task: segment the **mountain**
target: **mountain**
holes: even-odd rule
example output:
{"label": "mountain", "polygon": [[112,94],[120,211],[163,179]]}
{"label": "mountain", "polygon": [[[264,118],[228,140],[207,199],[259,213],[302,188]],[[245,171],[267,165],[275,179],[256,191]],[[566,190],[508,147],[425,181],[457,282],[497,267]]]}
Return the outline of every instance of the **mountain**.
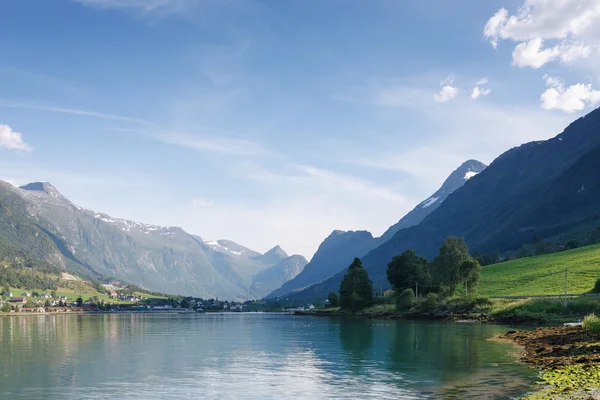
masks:
{"label": "mountain", "polygon": [[272,265],[277,263],[289,257],[287,253],[278,245],[273,248],[267,252],[262,255],[255,256],[253,259],[261,262],[267,264]]}
{"label": "mountain", "polygon": [[298,276],[286,282],[280,287],[272,292],[266,297],[271,298],[278,297],[305,287],[330,277],[342,270],[350,264],[355,257],[361,257],[370,250],[375,247],[376,242],[371,233],[364,231],[351,231],[347,232],[336,230],[327,237],[320,246],[310,262]]}
{"label": "mountain", "polygon": [[[177,227],[164,227],[114,218],[108,215],[79,207],[71,202],[49,183],[33,183],[17,188],[8,183],[0,181],[0,243],[10,244],[37,258],[59,266],[63,269],[89,279],[116,278],[157,292],[241,300],[258,297],[251,287],[257,282],[255,275],[271,267],[288,256],[279,248],[262,255],[229,240],[211,241],[189,234]],[[290,275],[288,271],[282,270],[281,280]]]}
{"label": "mountain", "polygon": [[485,169],[487,165],[475,160],[467,160],[450,175],[436,192],[418,205],[397,223],[390,227],[380,238],[373,238],[371,233],[364,231],[335,231],[327,238],[322,243],[311,261],[297,277],[287,282],[280,288],[274,291],[266,297],[270,298],[281,297],[298,291],[311,285],[324,280],[346,269],[355,257],[361,257],[388,240],[399,230],[418,224],[428,215],[439,207],[449,195],[462,186],[471,178]]}
{"label": "mountain", "polygon": [[308,262],[303,256],[298,255],[294,255],[280,261],[280,262],[269,268],[259,272],[254,276],[251,288],[251,292],[259,297],[263,297],[282,285],[286,282],[294,278],[303,271]]}
{"label": "mountain", "polygon": [[397,232],[402,229],[417,225],[426,217],[441,205],[445,201],[447,197],[465,184],[469,179],[483,171],[488,166],[476,160],[469,160],[465,162],[451,174],[434,194],[422,202],[406,215],[397,223],[389,228],[379,239],[379,243],[383,243],[389,240]]}
{"label": "mountain", "polygon": [[[517,250],[521,245],[540,240],[563,242],[569,239],[586,237],[590,230],[600,225],[600,191],[597,174],[600,163],[600,109],[596,109],[568,126],[561,134],[549,140],[528,143],[508,151],[497,158],[492,164],[453,193],[433,212],[418,225],[400,230],[389,240],[363,257],[362,261],[375,284],[387,284],[385,276],[386,265],[392,257],[408,249],[415,249],[418,254],[431,258],[436,254],[444,238],[452,235],[464,237],[471,250],[481,252],[505,252]],[[331,290],[337,290],[343,276],[343,271],[328,280],[314,285],[302,293],[294,294],[295,298],[311,299],[325,296]]]}

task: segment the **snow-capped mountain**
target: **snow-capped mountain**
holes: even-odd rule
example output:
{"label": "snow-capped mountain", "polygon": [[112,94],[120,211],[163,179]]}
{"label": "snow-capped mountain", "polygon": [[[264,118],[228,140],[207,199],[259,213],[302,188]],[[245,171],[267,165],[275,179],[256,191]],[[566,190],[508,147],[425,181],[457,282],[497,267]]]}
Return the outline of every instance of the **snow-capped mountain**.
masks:
{"label": "snow-capped mountain", "polygon": [[455,170],[445,181],[440,188],[431,196],[416,206],[412,211],[407,214],[397,223],[392,226],[379,238],[378,242],[383,243],[390,239],[395,233],[402,229],[419,224],[424,219],[442,204],[447,197],[466,183],[470,179],[474,177],[484,170],[488,166],[476,160],[468,160]]}
{"label": "snow-capped mountain", "polygon": [[165,227],[117,218],[77,206],[66,198],[52,184],[36,182],[18,188],[8,183],[0,181],[0,240],[84,277],[93,279],[116,278],[155,291],[204,297],[217,297],[225,299],[245,299],[262,297],[279,286],[273,287],[282,279],[290,279],[298,268],[271,269],[266,282],[261,282],[258,273],[275,266],[288,256],[282,250],[277,254],[286,256],[273,258],[271,252],[261,254],[229,240],[211,241],[192,235],[177,227]]}

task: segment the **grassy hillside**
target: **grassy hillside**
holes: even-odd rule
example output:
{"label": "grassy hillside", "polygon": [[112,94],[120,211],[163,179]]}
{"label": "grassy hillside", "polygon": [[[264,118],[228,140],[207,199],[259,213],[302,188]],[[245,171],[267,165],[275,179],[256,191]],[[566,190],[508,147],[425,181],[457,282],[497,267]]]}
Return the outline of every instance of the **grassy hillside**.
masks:
{"label": "grassy hillside", "polygon": [[589,292],[593,287],[596,279],[600,278],[600,245],[594,245],[563,252],[515,260],[484,267],[482,280],[479,289],[479,293],[484,296],[537,295],[560,294],[564,293],[565,275],[565,268],[569,270],[567,293],[576,294]]}

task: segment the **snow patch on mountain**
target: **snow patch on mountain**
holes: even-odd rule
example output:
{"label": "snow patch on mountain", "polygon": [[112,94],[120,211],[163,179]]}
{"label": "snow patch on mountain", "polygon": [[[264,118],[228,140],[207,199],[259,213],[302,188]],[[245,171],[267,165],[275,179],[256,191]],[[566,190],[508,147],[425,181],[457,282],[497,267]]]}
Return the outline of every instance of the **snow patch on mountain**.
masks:
{"label": "snow patch on mountain", "polygon": [[432,197],[424,201],[422,207],[424,208],[429,207],[435,203],[435,202],[439,200],[439,197]]}
{"label": "snow patch on mountain", "polygon": [[467,172],[466,173],[464,179],[468,180],[478,174],[478,172],[473,171],[469,171]]}

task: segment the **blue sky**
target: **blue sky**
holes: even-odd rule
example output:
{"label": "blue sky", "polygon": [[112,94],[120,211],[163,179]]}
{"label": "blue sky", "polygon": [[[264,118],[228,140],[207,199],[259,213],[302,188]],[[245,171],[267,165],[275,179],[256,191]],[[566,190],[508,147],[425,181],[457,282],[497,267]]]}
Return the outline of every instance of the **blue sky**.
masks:
{"label": "blue sky", "polygon": [[0,179],[19,185],[32,181],[49,181],[76,204],[118,217],[156,224],[180,226],[207,239],[228,238],[262,252],[278,243],[289,252],[312,256],[321,240],[334,229],[352,230],[367,229],[377,236],[440,186],[446,176],[466,159],[475,158],[487,163],[508,149],[525,142],[553,137],[578,116],[585,114],[600,102],[600,0],[387,1],[383,0],[3,0],[0,9]]}

